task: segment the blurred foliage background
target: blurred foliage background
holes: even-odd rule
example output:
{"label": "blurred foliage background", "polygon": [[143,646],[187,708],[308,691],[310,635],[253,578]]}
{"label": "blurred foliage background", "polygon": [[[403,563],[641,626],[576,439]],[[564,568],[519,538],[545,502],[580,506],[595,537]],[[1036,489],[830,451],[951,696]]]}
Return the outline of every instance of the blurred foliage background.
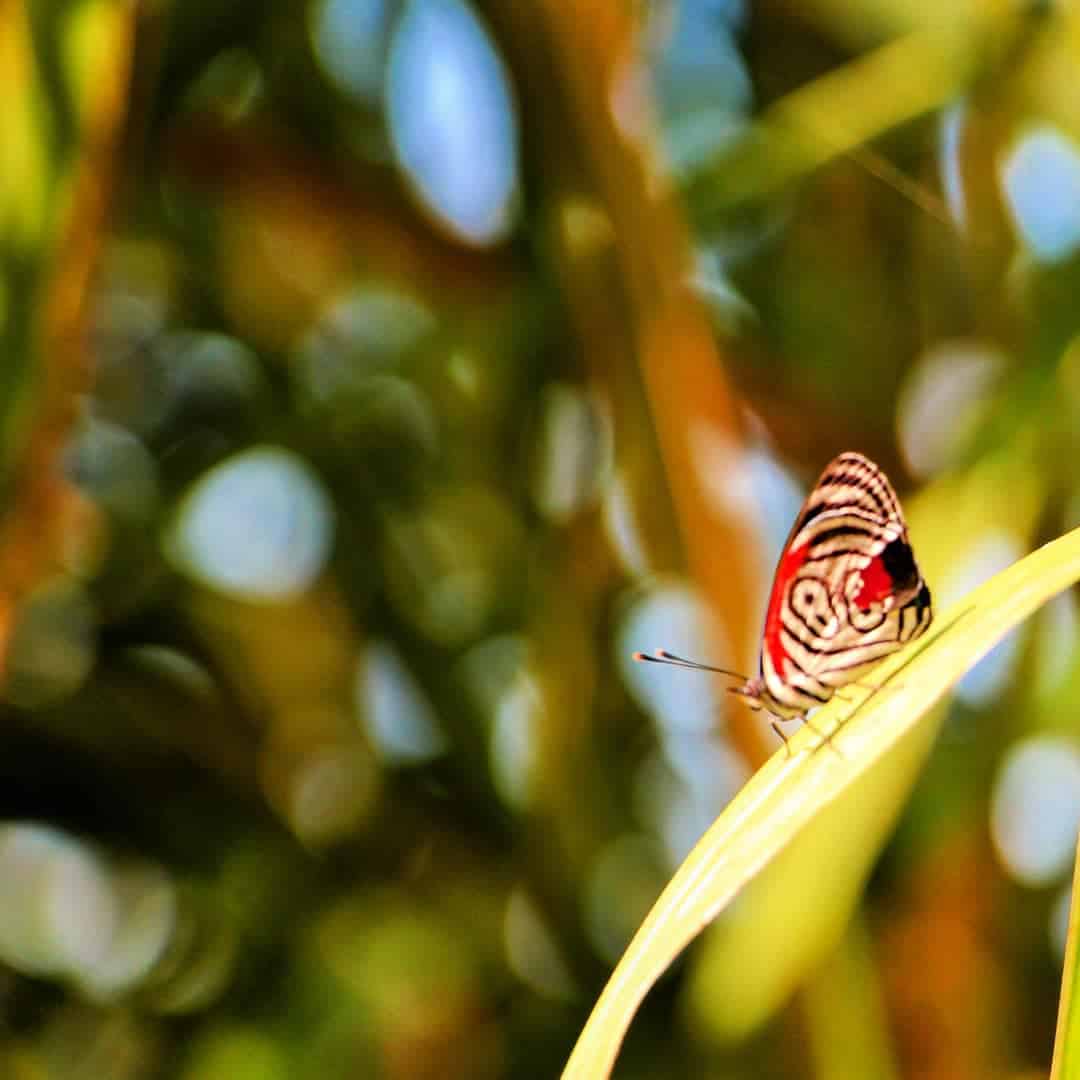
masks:
{"label": "blurred foliage background", "polygon": [[[770,572],[807,484],[839,449],[860,449],[882,463],[903,493],[919,559],[940,607],[1036,545],[1080,523],[1080,21],[1068,6],[881,1],[240,0],[233,3],[11,0],[0,7],[0,495],[0,639],[4,703],[0,768],[0,1075],[37,1078],[546,1077],[557,1075],[604,979],[669,873],[775,741],[766,727],[702,677],[632,665],[630,652],[660,646],[752,671]],[[648,999],[620,1058],[617,1076],[1018,1078],[1044,1075],[1050,1057],[1080,798],[1080,619],[1072,593],[1057,599],[964,679],[918,789],[841,940],[805,940],[830,898],[805,858],[753,920],[735,904]],[[835,841],[858,844],[857,819]]]}

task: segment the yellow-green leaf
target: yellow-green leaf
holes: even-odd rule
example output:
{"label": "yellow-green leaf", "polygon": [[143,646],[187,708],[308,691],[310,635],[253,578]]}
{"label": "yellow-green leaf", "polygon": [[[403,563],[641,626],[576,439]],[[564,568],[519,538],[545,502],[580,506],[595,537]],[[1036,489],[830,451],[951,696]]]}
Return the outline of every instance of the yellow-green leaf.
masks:
{"label": "yellow-green leaf", "polygon": [[[762,876],[780,860],[798,859],[804,838],[823,828],[834,830],[833,852],[843,860],[845,830],[869,830],[883,843],[937,732],[941,714],[931,708],[956,680],[998,640],[1054,594],[1080,579],[1080,530],[1076,530],[1012,565],[937,619],[927,635],[882,664],[870,678],[886,688],[876,693],[848,688],[845,701],[835,700],[814,716],[814,728],[830,735],[831,750],[812,729],[804,727],[755,774],[710,828],[673,877],[630,944],[599,999],[564,1071],[564,1078],[596,1078],[609,1073],[631,1019],[644,996],[677,955],[744,888],[755,883],[741,898],[766,899]],[[860,795],[879,782],[892,786],[887,799],[874,796],[872,820],[859,820]],[[865,871],[878,845],[856,844]],[[833,874],[822,864],[815,877],[826,891]],[[856,881],[860,878],[847,867],[838,880]],[[846,913],[850,898],[839,897],[835,908]],[[800,904],[801,897],[786,897],[787,904]]]}
{"label": "yellow-green leaf", "polygon": [[1078,844],[1076,862],[1073,877],[1068,933],[1065,952],[1063,977],[1051,1074],[1050,1080],[1067,1080],[1080,1074],[1080,993],[1075,983],[1080,974],[1077,954],[1080,949],[1080,889],[1077,884],[1080,871],[1080,844]]}

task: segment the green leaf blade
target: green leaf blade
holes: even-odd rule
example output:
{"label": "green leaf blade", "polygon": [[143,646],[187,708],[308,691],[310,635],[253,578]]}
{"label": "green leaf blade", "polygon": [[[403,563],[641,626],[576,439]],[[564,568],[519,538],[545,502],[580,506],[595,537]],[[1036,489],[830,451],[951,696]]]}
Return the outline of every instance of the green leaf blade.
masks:
{"label": "green leaf blade", "polygon": [[1068,930],[1065,951],[1062,984],[1050,1080],[1067,1080],[1078,1075],[1080,1068],[1080,990],[1077,986],[1080,970],[1078,953],[1080,949],[1080,888],[1077,883],[1080,872],[1080,843],[1078,843],[1076,859],[1073,876]]}
{"label": "green leaf blade", "polygon": [[[562,1075],[568,1080],[609,1074],[632,1017],[649,989],[691,940],[742,890],[761,875],[839,799],[867,788],[859,781],[877,767],[891,785],[875,816],[873,842],[864,848],[875,855],[900,811],[940,725],[940,714],[932,709],[966,670],[1046,600],[1080,579],[1080,530],[1075,530],[1007,568],[936,620],[928,635],[890,658],[871,674],[871,681],[888,688],[872,695],[864,690],[857,704],[835,700],[814,715],[815,728],[828,734],[836,754],[820,746],[820,736],[805,726],[750,779],[680,866],[638,931],[597,1002]],[[872,860],[852,860],[845,881],[860,881]],[[821,878],[832,881],[830,866],[821,866]]]}

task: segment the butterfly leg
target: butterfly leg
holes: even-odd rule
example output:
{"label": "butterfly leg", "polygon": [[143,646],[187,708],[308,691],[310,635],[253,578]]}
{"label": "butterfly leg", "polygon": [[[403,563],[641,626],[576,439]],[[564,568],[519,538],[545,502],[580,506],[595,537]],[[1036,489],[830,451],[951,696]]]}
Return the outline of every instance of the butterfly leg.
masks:
{"label": "butterfly leg", "polygon": [[[870,683],[858,681],[854,681],[845,684],[845,688],[849,686],[857,689],[869,691],[866,701],[868,701],[879,692],[886,690],[896,690],[900,689],[902,684],[892,685],[886,682],[880,683]],[[850,703],[854,701],[852,698],[846,695],[841,690],[837,689],[833,691],[835,697]]]}
{"label": "butterfly leg", "polygon": [[[887,683],[867,683],[858,681],[854,681],[846,685],[869,691],[871,697],[881,690],[889,688]],[[899,687],[894,688],[899,690]]]}
{"label": "butterfly leg", "polygon": [[[895,692],[903,687],[899,685],[891,685],[887,683],[871,684],[853,683],[849,684],[869,691],[866,697],[845,717],[839,722],[837,730],[846,725],[851,718],[860,710],[871,702],[881,692]],[[842,698],[850,702],[851,698]],[[836,696],[840,696],[838,691]]]}
{"label": "butterfly leg", "polygon": [[789,741],[789,737],[783,732],[777,719],[773,719],[770,723],[773,730],[783,742],[787,756],[791,756],[791,751]]}
{"label": "butterfly leg", "polygon": [[843,725],[843,721],[831,732],[825,733],[808,719],[804,717],[803,722],[820,740],[818,746],[813,749],[819,749],[822,745],[826,745],[835,753],[843,759],[843,755],[833,742],[832,738],[835,733]]}
{"label": "butterfly leg", "polygon": [[[803,723],[820,739],[819,746],[828,745],[833,752],[843,757],[832,741],[832,734],[827,734],[817,727],[807,719],[803,717]],[[786,755],[789,757],[793,754],[790,745],[790,739],[780,727],[780,722],[774,718],[770,723],[772,729],[784,743]]]}

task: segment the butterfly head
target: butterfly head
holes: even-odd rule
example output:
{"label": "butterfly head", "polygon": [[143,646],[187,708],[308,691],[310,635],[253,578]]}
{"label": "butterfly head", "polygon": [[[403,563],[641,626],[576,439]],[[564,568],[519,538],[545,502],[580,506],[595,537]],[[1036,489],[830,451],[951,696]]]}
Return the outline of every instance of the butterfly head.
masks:
{"label": "butterfly head", "polygon": [[751,710],[757,711],[765,707],[764,696],[766,692],[763,676],[758,675],[738,685],[728,687],[728,692],[743,699]]}
{"label": "butterfly head", "polygon": [[729,687],[728,692],[742,699],[752,711],[763,711],[769,716],[779,720],[787,720],[804,717],[807,709],[797,706],[786,705],[770,692],[764,676],[760,674],[748,679],[740,685]]}

